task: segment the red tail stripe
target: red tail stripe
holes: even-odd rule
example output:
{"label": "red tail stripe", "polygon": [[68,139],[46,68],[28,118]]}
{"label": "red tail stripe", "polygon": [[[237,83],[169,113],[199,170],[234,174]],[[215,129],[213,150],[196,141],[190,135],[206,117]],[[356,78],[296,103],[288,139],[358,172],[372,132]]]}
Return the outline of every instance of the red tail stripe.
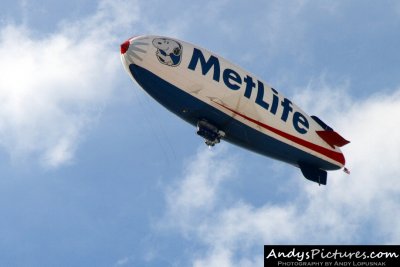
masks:
{"label": "red tail stripe", "polygon": [[345,159],[342,153],[341,153],[334,151],[328,149],[317,145],[287,133],[260,122],[236,111],[219,103],[213,101],[213,102],[234,113],[249,121],[262,127],[291,141],[295,142],[297,144],[312,150],[338,162],[343,165],[345,164]]}

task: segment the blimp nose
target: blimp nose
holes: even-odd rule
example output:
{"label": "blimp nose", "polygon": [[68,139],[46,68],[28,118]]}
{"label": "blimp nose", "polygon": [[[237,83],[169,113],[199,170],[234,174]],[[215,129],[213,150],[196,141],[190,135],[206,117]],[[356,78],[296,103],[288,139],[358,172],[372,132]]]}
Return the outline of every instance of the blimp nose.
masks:
{"label": "blimp nose", "polygon": [[147,51],[149,47],[150,42],[150,38],[149,38],[145,36],[136,36],[130,38],[124,42],[120,45],[120,49],[122,61],[128,66],[131,64],[137,64],[143,61],[148,51]]}
{"label": "blimp nose", "polygon": [[125,42],[121,44],[120,49],[120,51],[122,55],[126,53],[129,48],[130,45],[130,41],[129,40],[125,41]]}

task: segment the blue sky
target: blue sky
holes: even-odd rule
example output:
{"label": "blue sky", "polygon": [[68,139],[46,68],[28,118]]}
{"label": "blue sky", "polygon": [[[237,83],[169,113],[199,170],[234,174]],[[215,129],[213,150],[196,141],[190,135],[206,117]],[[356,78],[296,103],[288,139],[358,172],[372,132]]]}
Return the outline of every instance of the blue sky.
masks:
{"label": "blue sky", "polygon": [[[262,266],[263,244],[398,244],[400,240],[400,116],[400,35],[400,5],[395,1],[256,1],[251,2],[218,0],[189,3],[182,1],[88,1],[7,1],[0,3],[0,182],[0,266]],[[328,173],[328,186],[320,187],[304,179],[298,169],[223,142],[210,151],[193,128],[161,107],[134,84],[125,72],[119,59],[119,43],[136,34],[165,35],[188,41],[209,49],[250,71],[289,97],[309,114],[317,114],[352,142],[343,149],[352,175],[348,176],[339,171]]]}

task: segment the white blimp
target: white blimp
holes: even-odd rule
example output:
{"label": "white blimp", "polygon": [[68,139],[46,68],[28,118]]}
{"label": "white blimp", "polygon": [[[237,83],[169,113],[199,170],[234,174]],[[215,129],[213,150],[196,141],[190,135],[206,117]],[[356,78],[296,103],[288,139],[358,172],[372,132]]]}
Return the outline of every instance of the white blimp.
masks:
{"label": "white blimp", "polygon": [[340,148],[349,142],[316,116],[309,116],[289,99],[254,75],[229,62],[221,57],[195,45],[176,39],[158,36],[145,35],[131,38],[121,45],[121,58],[127,72],[149,95],[169,110],[191,124],[197,127],[197,134],[204,138],[207,146],[213,146],[223,140],[227,141],[247,149],[278,160],[283,161],[300,168],[306,178],[319,184],[327,184],[327,171],[342,169],[345,164],[345,158]]}

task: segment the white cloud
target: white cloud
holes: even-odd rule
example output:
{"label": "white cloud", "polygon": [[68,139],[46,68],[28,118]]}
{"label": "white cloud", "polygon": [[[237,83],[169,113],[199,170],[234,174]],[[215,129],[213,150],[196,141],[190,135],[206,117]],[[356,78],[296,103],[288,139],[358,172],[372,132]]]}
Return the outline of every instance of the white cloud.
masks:
{"label": "white cloud", "polygon": [[[400,116],[400,88],[390,93],[373,95],[366,99],[353,99],[346,92],[349,86],[348,81],[336,88],[327,84],[323,77],[310,83],[308,88],[295,97],[297,103],[308,111],[319,115],[352,142],[343,149],[352,172],[350,176],[338,171],[329,173],[327,187],[320,187],[304,179],[298,179],[301,174],[297,169],[293,169],[293,174],[296,178],[293,191],[297,192],[289,202],[279,204],[267,203],[260,207],[256,207],[244,199],[232,202],[224,203],[225,199],[213,197],[229,194],[220,183],[205,182],[200,186],[203,198],[198,201],[206,206],[192,204],[195,198],[190,198],[190,192],[199,192],[196,186],[191,182],[197,161],[190,163],[187,174],[174,190],[167,192],[168,205],[170,209],[175,209],[174,204],[179,203],[179,207],[187,207],[183,216],[177,212],[169,213],[170,221],[179,220],[181,225],[192,225],[181,229],[184,235],[203,244],[206,248],[203,252],[194,255],[192,265],[197,267],[206,266],[262,266],[262,245],[267,244],[280,244],[291,243],[310,244],[398,243],[400,239],[400,218],[398,214],[399,206],[400,185],[398,181],[400,174]],[[224,154],[202,158],[201,165],[208,166],[224,157]],[[209,171],[198,168],[196,174],[197,179],[212,179]],[[227,161],[224,168],[240,168],[238,161]],[[223,176],[226,181],[229,176]]]}
{"label": "white cloud", "polygon": [[8,24],[0,29],[0,72],[3,76],[0,80],[0,146],[6,150],[13,159],[38,157],[40,162],[49,167],[55,167],[72,160],[77,144],[87,128],[95,121],[104,105],[109,99],[115,89],[114,83],[118,73],[121,69],[118,51],[118,45],[121,32],[139,19],[137,5],[131,4],[127,5],[127,1],[106,1],[101,1],[95,14],[75,22],[63,21],[60,26],[58,31],[45,36],[35,37],[35,30],[23,25]]}
{"label": "white cloud", "polygon": [[[219,145],[214,150],[207,149],[205,146],[198,149],[197,155],[193,158],[184,171],[184,179],[175,187],[169,187],[167,197],[168,211],[167,219],[172,219],[168,225],[178,226],[182,230],[186,232],[193,230],[192,226],[199,222],[199,220],[204,220],[208,219],[207,215],[216,208],[215,204],[219,201],[221,196],[217,192],[218,187],[235,173],[235,168],[232,166],[233,158],[228,156],[224,152],[225,145]],[[221,155],[225,155],[222,160]],[[166,223],[163,220],[163,225]]]}

